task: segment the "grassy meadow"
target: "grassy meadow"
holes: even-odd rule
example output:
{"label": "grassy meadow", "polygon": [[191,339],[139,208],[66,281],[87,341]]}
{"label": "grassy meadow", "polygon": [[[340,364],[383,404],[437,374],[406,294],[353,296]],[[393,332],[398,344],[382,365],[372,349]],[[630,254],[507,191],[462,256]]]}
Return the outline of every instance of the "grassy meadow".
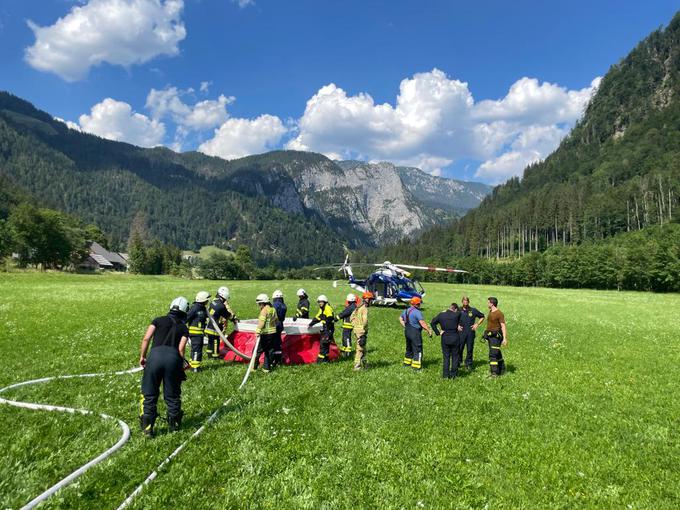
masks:
{"label": "grassy meadow", "polygon": [[[246,366],[212,362],[200,374],[190,374],[182,389],[185,418],[182,431],[168,435],[164,421],[157,422],[158,437],[145,441],[136,426],[140,374],[57,381],[2,393],[6,398],[92,409],[124,419],[134,432],[124,448],[48,501],[44,508],[115,508],[175,447],[192,434],[229,395],[234,397],[217,422],[180,454],[138,498],[132,508],[528,508],[679,508],[678,467],[680,456],[680,359],[677,324],[680,320],[680,295],[426,284],[425,316],[428,320],[451,302],[469,293],[473,305],[483,309],[487,295],[496,295],[507,318],[510,344],[504,351],[509,372],[498,380],[488,379],[487,346],[478,337],[475,354],[476,369],[452,381],[442,380],[440,340],[425,338],[425,369],[421,374],[402,367],[403,339],[396,309],[370,309],[369,370],[356,374],[347,360],[324,366],[284,367],[270,374],[255,373],[242,393],[235,392]],[[128,369],[136,365],[140,339],[151,318],[165,313],[171,299],[182,294],[191,300],[199,289],[214,292],[221,283],[120,275],[26,274],[0,274],[1,386],[37,377]],[[25,410],[0,405],[0,507],[17,508],[111,445],[120,437],[117,425],[94,417]],[[293,310],[295,289],[303,285],[313,298],[323,291],[338,306],[349,288],[333,288],[328,281],[229,282],[233,305],[242,319],[256,316],[255,294],[281,288]]]}

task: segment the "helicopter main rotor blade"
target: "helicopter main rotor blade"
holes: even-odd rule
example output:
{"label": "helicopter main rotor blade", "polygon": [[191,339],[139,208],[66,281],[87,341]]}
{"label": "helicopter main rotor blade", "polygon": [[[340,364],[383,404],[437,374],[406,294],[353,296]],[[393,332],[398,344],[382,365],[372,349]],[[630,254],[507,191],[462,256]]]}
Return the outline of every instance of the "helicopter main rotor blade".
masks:
{"label": "helicopter main rotor blade", "polygon": [[458,269],[448,268],[442,268],[431,266],[420,266],[400,264],[394,264],[395,266],[408,269],[415,269],[424,270],[432,272],[437,272],[460,273],[467,273],[467,271]]}

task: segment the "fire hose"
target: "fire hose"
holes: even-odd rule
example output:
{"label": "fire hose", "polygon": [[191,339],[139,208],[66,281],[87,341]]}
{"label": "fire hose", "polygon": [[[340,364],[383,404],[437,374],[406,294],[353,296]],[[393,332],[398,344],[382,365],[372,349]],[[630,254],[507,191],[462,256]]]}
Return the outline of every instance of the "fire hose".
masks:
{"label": "fire hose", "polygon": [[[15,407],[36,410],[64,412],[74,414],[98,416],[106,420],[116,420],[122,432],[120,439],[112,446],[53,485],[24,505],[21,509],[26,510],[32,509],[59,491],[73,482],[91,468],[108,458],[124,446],[130,438],[130,428],[124,421],[109,415],[86,409],[19,401],[7,399],[0,396],[0,403]],[[209,425],[217,419],[221,410],[228,406],[233,396],[223,402],[190,437],[183,442],[167,457],[156,468],[121,504],[118,509],[124,509],[158,476],[159,472],[177,456],[191,440],[201,435]],[[132,374],[141,371],[143,367],[136,367],[131,369],[122,371],[54,376],[24,381],[0,388],[0,394],[20,387],[60,380],[80,378],[88,378]],[[254,366],[257,356],[249,356],[241,352],[231,344],[212,318],[213,325],[227,348],[243,358],[250,361],[243,379],[238,388],[240,391],[244,387]],[[256,355],[259,345],[260,337],[258,334],[253,351]]]}

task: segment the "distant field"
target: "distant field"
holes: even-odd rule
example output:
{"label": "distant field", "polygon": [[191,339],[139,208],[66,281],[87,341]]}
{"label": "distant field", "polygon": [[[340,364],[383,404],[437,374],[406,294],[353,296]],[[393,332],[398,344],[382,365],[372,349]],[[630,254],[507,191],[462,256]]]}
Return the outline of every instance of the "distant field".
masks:
{"label": "distant field", "polygon": [[187,256],[203,258],[207,258],[214,253],[219,253],[228,255],[231,254],[233,255],[234,252],[211,245],[207,246],[202,246],[198,252],[187,250],[182,251],[183,256]]}
{"label": "distant field", "polygon": [[[215,362],[200,374],[191,374],[184,386],[185,428],[171,436],[160,421],[158,438],[144,441],[137,429],[139,374],[92,380],[66,380],[11,391],[5,397],[92,409],[122,418],[134,429],[131,441],[118,453],[50,500],[45,508],[114,508],[230,394],[236,398],[221,418],[183,452],[138,498],[133,508],[583,508],[679,508],[678,465],[680,458],[680,359],[677,324],[680,320],[680,295],[671,295],[427,284],[426,318],[466,292],[480,308],[488,295],[497,295],[508,322],[510,345],[505,351],[509,373],[499,380],[487,379],[487,346],[478,339],[475,371],[452,381],[442,381],[439,340],[425,340],[425,370],[420,375],[402,367],[403,341],[395,309],[371,309],[368,371],[354,374],[348,361],[325,366],[285,367],[271,374],[255,373],[242,394],[234,391],[246,367]],[[222,282],[186,281],[169,278],[119,275],[0,274],[0,322],[2,326],[0,386],[40,376],[126,369],[136,364],[140,338],[151,317],[164,313],[170,300],[181,293],[191,299],[197,290],[215,291]],[[116,425],[95,418],[0,407],[0,506],[14,508],[24,503],[118,440]],[[255,316],[254,295],[281,287],[293,307],[295,290],[302,284],[312,296],[324,291],[338,305],[348,290],[323,281],[229,282],[235,310],[244,318]]]}

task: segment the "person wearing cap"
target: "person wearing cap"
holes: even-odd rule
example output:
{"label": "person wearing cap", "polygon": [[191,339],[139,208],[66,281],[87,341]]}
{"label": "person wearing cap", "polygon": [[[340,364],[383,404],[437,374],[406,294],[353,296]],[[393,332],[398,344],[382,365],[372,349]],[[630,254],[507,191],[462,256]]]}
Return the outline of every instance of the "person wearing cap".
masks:
{"label": "person wearing cap", "polygon": [[205,291],[200,291],[197,294],[194,302],[187,314],[187,323],[189,334],[191,349],[191,359],[189,364],[193,372],[198,372],[202,364],[204,337],[208,319],[208,313],[206,305],[211,295]]}
{"label": "person wearing cap", "polygon": [[167,408],[167,419],[169,430],[174,431],[180,428],[183,413],[181,409],[181,384],[185,377],[183,369],[184,351],[190,334],[185,323],[187,317],[188,303],[184,297],[179,297],[171,302],[169,314],[153,319],[142,340],[139,364],[144,368],[141,385],[140,424],[144,434],[151,438],[154,434],[154,427],[157,416],[157,406],[161,383],[163,387],[163,395]]}
{"label": "person wearing cap", "polygon": [[287,307],[284,301],[284,296],[282,291],[277,289],[273,292],[272,297],[273,306],[276,312],[277,318],[276,337],[272,348],[273,352],[273,365],[279,365],[282,361],[282,336],[284,329],[284,323],[287,312]]}
{"label": "person wearing cap", "polygon": [[215,328],[214,321],[226,337],[227,332],[226,329],[228,320],[234,323],[239,321],[229,304],[230,292],[228,288],[223,286],[218,289],[215,299],[211,302],[208,310],[209,318],[205,331],[208,341],[206,353],[213,358],[219,358],[219,352],[220,338],[219,333]]}
{"label": "person wearing cap", "polygon": [[305,289],[301,288],[296,293],[299,300],[297,306],[296,313],[293,319],[294,321],[298,319],[309,319],[309,315],[310,305],[309,299]]}
{"label": "person wearing cap", "polygon": [[[441,337],[441,344],[443,359],[443,378],[448,379],[453,379],[457,376],[460,358],[460,345],[461,341],[460,332],[461,313],[459,310],[457,303],[451,303],[450,307],[437,315],[430,323],[433,330],[436,335]],[[439,328],[441,328],[441,334]]]}
{"label": "person wearing cap", "polygon": [[371,292],[367,291],[362,294],[362,299],[360,303],[351,314],[350,321],[353,327],[352,332],[356,339],[356,343],[357,347],[354,362],[354,370],[362,370],[365,366],[366,361],[365,358],[368,329],[368,309],[374,296]]}
{"label": "person wearing cap", "polygon": [[319,310],[315,317],[311,321],[309,325],[311,328],[318,323],[322,323],[322,328],[320,338],[320,349],[317,358],[317,364],[329,362],[330,345],[333,341],[335,316],[332,308],[326,296],[322,294],[317,299]]}
{"label": "person wearing cap", "polygon": [[259,294],[256,298],[256,302],[260,309],[257,326],[255,331],[259,339],[253,370],[257,370],[259,363],[259,359],[264,353],[264,359],[262,371],[268,373],[272,369],[273,347],[277,334],[277,315],[275,310],[266,294]]}
{"label": "person wearing cap", "polygon": [[336,317],[336,321],[342,321],[342,346],[340,347],[343,357],[347,357],[351,356],[352,346],[352,334],[353,326],[350,319],[357,306],[359,301],[356,295],[352,293],[349,293],[346,298],[345,307]]}
{"label": "person wearing cap", "polygon": [[422,367],[423,349],[422,334],[422,330],[425,329],[431,338],[433,334],[420,309],[422,301],[420,297],[416,296],[410,299],[410,307],[405,310],[400,316],[399,320],[401,325],[404,329],[406,344],[405,356],[403,362],[404,366],[410,367],[416,371],[420,371]]}

